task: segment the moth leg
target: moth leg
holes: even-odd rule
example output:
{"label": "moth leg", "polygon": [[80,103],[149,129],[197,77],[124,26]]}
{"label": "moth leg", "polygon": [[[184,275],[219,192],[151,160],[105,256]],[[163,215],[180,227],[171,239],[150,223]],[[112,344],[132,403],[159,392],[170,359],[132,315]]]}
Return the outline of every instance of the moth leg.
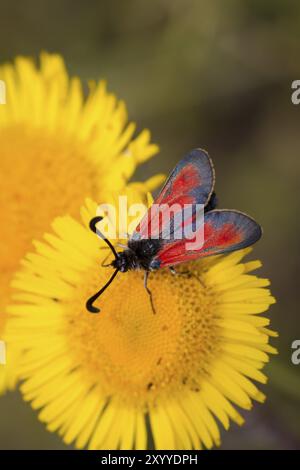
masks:
{"label": "moth leg", "polygon": [[190,271],[182,271],[180,272],[176,271],[174,267],[172,266],[170,266],[169,269],[172,274],[176,276],[185,276],[189,278],[192,277],[196,279],[201,285],[203,287],[205,287],[203,282],[200,277],[199,277],[195,274]]}
{"label": "moth leg", "polygon": [[149,296],[152,310],[154,315],[156,313],[154,305],[152,293],[147,284],[149,275],[149,271],[145,271],[144,276],[144,286]]}
{"label": "moth leg", "polygon": [[176,271],[174,267],[172,266],[170,266],[169,269],[171,273],[175,276],[180,276],[187,275],[185,276],[190,276],[193,274],[189,271],[182,271],[180,272]]}

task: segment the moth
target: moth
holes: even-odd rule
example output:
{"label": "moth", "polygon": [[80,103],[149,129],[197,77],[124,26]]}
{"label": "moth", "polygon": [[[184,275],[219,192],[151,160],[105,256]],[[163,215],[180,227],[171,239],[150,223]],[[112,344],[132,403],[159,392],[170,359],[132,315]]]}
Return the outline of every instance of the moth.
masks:
{"label": "moth", "polygon": [[[93,304],[112,282],[119,272],[124,273],[130,270],[144,270],[144,285],[149,295],[153,312],[155,313],[153,298],[147,282],[150,273],[168,267],[173,274],[177,274],[174,266],[208,256],[227,253],[247,247],[258,241],[263,233],[259,224],[251,217],[237,210],[216,209],[217,202],[214,190],[215,180],[215,173],[213,163],[207,152],[201,149],[194,149],[179,162],[170,174],[153,205],[157,209],[153,211],[151,206],[129,238],[127,246],[123,251],[117,251],[110,241],[97,229],[97,225],[104,217],[98,216],[93,218],[90,222],[90,229],[104,240],[114,254],[114,259],[109,266],[113,267],[114,271],[107,283],[86,302],[86,309],[92,313],[97,313],[101,310]],[[195,239],[197,235],[197,217],[199,204],[204,210],[204,216],[198,230],[202,230],[203,236],[203,244],[197,249],[188,249],[188,243],[192,240],[184,234],[194,233]],[[168,218],[158,216],[169,207],[176,207],[175,212]],[[187,205],[194,207],[195,211],[184,211]]]}

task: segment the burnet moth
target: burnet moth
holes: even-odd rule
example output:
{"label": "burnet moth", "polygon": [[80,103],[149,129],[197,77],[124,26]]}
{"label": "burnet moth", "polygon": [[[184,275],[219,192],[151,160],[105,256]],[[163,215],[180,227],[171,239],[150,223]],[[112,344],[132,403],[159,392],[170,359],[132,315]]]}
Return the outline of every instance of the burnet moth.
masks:
{"label": "burnet moth", "polygon": [[[110,264],[115,270],[108,282],[86,302],[86,309],[92,313],[97,313],[101,310],[93,305],[96,300],[112,282],[118,272],[126,272],[130,270],[145,270],[144,285],[149,295],[153,312],[155,313],[154,305],[151,292],[147,285],[148,274],[162,268],[169,268],[173,274],[177,274],[173,266],[208,256],[227,253],[244,248],[255,243],[261,237],[262,231],[260,225],[253,219],[244,213],[234,210],[215,209],[216,205],[216,197],[214,192],[215,174],[212,161],[206,151],[199,149],[194,149],[179,162],[170,175],[153,205],[157,209],[153,212],[152,205],[130,237],[126,248],[118,253],[112,244],[96,227],[103,217],[94,217],[90,222],[90,228],[104,240],[111,250],[115,258]],[[200,229],[203,234],[203,241],[199,249],[187,249],[187,239],[183,236],[175,236],[179,232],[184,234],[195,228],[195,221],[197,217],[197,210],[186,213],[183,208],[187,205],[194,207],[204,207],[204,215]],[[171,206],[178,208],[169,219],[157,215],[162,208]]]}

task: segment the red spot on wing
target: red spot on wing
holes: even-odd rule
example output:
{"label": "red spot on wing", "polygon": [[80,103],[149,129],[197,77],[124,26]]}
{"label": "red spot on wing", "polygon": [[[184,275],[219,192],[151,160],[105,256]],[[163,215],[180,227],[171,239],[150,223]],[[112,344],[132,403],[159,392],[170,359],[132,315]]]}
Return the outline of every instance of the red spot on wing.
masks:
{"label": "red spot on wing", "polygon": [[228,223],[218,229],[212,224],[206,223],[204,227],[204,244],[199,250],[187,250],[186,245],[187,243],[191,243],[197,239],[195,238],[187,241],[186,239],[178,240],[164,246],[158,256],[161,266],[169,266],[173,264],[181,263],[193,260],[201,257],[220,252],[220,250],[231,247],[243,240],[243,235],[239,229],[234,224]]}
{"label": "red spot on wing", "polygon": [[221,228],[217,229],[211,224],[206,223],[204,227],[204,244],[202,249],[214,248],[225,247],[238,243],[242,240],[242,235],[235,225],[231,223],[224,224]]}
{"label": "red spot on wing", "polygon": [[[199,173],[192,164],[190,164],[183,167],[177,175],[169,180],[158,197],[154,202],[154,208],[152,205],[148,210],[147,214],[136,228],[136,232],[140,233],[142,237],[154,237],[160,234],[164,229],[164,224],[171,222],[167,216],[168,210],[171,206],[176,204],[177,208],[177,212],[183,209],[185,204],[191,204],[195,203],[195,197],[190,194],[191,190],[196,187],[201,185],[201,179]],[[157,205],[161,205],[160,210],[158,210]]]}
{"label": "red spot on wing", "polygon": [[155,202],[157,204],[168,204],[177,203],[182,205],[195,202],[193,197],[189,193],[190,190],[201,185],[201,179],[199,173],[193,164],[188,164],[182,168],[176,176],[168,181],[160,194]]}

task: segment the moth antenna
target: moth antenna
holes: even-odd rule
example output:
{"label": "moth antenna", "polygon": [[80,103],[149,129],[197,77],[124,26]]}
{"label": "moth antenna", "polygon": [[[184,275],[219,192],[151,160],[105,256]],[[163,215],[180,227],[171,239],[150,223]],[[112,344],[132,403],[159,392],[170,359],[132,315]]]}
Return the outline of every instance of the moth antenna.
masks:
{"label": "moth antenna", "polygon": [[116,269],[106,284],[97,292],[87,300],[86,305],[87,310],[91,313],[96,313],[100,312],[100,309],[94,306],[93,304],[101,295],[107,288],[112,282],[117,274],[119,270],[120,269]]}
{"label": "moth antenna", "polygon": [[[93,305],[93,304],[106,289],[110,285],[120,269],[116,269],[106,284],[97,292],[91,297],[90,297],[86,303],[86,307],[88,311],[92,313],[97,313],[101,310]],[[89,225],[90,229],[96,234],[108,245],[116,259],[118,259],[119,256],[111,242],[97,229],[96,225],[103,220],[103,216],[98,216],[91,219]]]}
{"label": "moth antenna", "polygon": [[100,216],[99,216],[92,218],[89,224],[90,229],[96,234],[108,245],[115,257],[117,259],[119,256],[111,242],[98,230],[96,226],[98,222],[102,221],[104,217]]}

